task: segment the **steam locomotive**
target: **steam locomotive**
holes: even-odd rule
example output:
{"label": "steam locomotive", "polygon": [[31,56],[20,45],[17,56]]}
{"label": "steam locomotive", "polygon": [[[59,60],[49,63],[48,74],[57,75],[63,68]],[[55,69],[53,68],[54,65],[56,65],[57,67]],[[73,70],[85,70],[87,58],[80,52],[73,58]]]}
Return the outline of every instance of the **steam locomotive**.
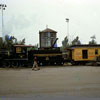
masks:
{"label": "steam locomotive", "polygon": [[33,61],[34,57],[37,57],[37,62],[39,66],[46,65],[63,65],[64,63],[64,58],[62,56],[62,52],[59,47],[55,48],[54,49],[55,42],[56,44],[57,39],[56,39],[52,46],[48,48],[38,48],[38,50],[33,50],[32,51],[32,47],[34,49],[34,46],[28,45],[13,45],[11,49],[9,50],[1,49],[0,52],[0,66],[6,67],[9,66],[7,67],[21,66],[25,66],[29,67],[30,65],[30,68],[33,64]]}
{"label": "steam locomotive", "polygon": [[24,66],[28,65],[28,63],[29,61],[27,48],[31,48],[30,47],[32,48],[32,46],[20,45],[13,45],[11,49],[10,50],[2,49],[0,51],[0,66],[3,67],[1,66],[5,67],[10,66],[8,67],[20,66]]}

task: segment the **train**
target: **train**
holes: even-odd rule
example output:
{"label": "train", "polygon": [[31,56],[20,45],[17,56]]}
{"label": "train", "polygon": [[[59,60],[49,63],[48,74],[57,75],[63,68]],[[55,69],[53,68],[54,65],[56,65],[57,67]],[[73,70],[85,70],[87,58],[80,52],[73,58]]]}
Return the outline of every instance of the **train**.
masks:
{"label": "train", "polygon": [[[37,57],[37,62],[39,66],[52,65],[63,65],[65,63],[71,63],[73,65],[84,65],[88,63],[95,63],[99,65],[100,65],[100,45],[74,45],[69,47],[62,51],[59,47],[56,48],[52,46],[51,48],[39,48],[36,50],[28,49],[30,48],[34,48],[34,46],[28,45],[13,45],[11,49],[12,50],[8,50],[0,49],[0,67],[16,67],[20,66],[27,67],[32,67],[33,65],[33,61],[34,57]],[[54,42],[53,46],[55,44]]]}
{"label": "train", "polygon": [[7,67],[22,66],[28,66],[30,62],[31,65],[30,61],[29,63],[28,52],[28,48],[33,48],[33,46],[29,45],[13,45],[10,50],[2,49],[0,49],[0,66],[3,67]]}
{"label": "train", "polygon": [[73,45],[68,48],[67,47],[64,55],[67,55],[65,57],[66,61],[68,61],[73,65],[85,65],[89,63],[97,65],[100,65],[100,45],[92,45],[85,44],[81,45]]}
{"label": "train", "polygon": [[[79,45],[74,45],[67,47],[63,50],[61,50],[61,48],[56,46],[58,38],[55,36],[57,36],[57,32],[49,28],[44,29],[46,30],[40,31],[39,32],[39,41],[40,47],[36,49],[34,49],[35,47],[31,45],[15,45],[13,44],[9,49],[3,48],[2,48],[0,44],[0,66],[3,67],[12,67],[19,66],[28,67],[32,67],[33,65],[33,60],[35,56],[37,58],[37,62],[39,66],[54,65],[64,65],[66,63],[71,63],[73,65],[84,65],[88,63],[92,63],[100,65],[100,45],[89,45],[85,44]],[[2,39],[0,39],[0,43],[2,44]],[[8,39],[6,40],[9,40],[9,38],[7,35]],[[11,44],[11,41],[10,42]]]}
{"label": "train", "polygon": [[54,46],[58,38],[54,41],[54,42],[52,46],[51,47],[43,48],[39,48],[36,50],[34,50],[34,46],[30,45],[13,45],[10,50],[2,49],[0,49],[0,66],[7,67],[7,66],[10,67],[15,67],[19,66],[28,67],[32,67],[33,63],[34,56],[35,57],[37,58],[37,62],[39,66],[52,65],[63,65],[64,63],[64,58],[62,56],[62,52],[59,47],[57,47],[55,48]]}

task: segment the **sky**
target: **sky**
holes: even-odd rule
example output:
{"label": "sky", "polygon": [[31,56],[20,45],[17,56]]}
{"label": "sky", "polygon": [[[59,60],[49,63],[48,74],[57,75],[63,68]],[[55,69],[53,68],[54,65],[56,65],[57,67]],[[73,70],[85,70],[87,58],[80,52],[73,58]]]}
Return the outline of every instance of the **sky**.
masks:
{"label": "sky", "polygon": [[[69,20],[69,37],[70,41],[74,39],[78,35],[81,42],[81,43],[86,44],[91,40],[91,36],[95,35],[97,43],[100,44],[100,38],[99,40],[100,34],[100,0],[0,0],[0,4],[6,4],[7,6],[3,13],[4,14],[3,18],[4,26],[4,34],[11,35],[15,36],[18,40],[22,40],[24,37],[26,41],[26,44],[30,44],[34,45],[38,43],[39,43],[39,31],[41,31],[45,29],[48,24],[48,28],[52,29],[56,31],[57,31],[57,36],[59,39],[57,43],[58,43],[58,46],[61,46],[62,44],[63,39],[68,35],[67,32],[67,23],[65,19],[68,18]],[[2,36],[2,29],[1,22],[2,14],[0,9],[0,36]]]}

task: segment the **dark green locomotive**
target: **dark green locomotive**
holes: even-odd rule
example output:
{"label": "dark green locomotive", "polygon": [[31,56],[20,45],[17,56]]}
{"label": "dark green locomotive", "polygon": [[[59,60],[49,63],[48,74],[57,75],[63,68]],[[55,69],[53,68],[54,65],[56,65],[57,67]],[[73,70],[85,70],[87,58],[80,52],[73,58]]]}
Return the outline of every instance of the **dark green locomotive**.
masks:
{"label": "dark green locomotive", "polygon": [[31,64],[31,65],[33,64],[29,63],[28,52],[28,48],[32,47],[31,48],[34,46],[26,45],[13,45],[11,49],[9,50],[4,49],[0,49],[0,65],[1,67],[5,67],[10,66],[8,67],[19,66],[27,66]]}

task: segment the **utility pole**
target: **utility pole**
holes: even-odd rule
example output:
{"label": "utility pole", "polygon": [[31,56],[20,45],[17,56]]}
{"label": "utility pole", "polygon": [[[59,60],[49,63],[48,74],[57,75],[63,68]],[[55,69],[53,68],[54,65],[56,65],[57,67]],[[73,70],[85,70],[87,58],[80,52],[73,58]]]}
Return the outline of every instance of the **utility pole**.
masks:
{"label": "utility pole", "polygon": [[67,26],[67,36],[69,40],[69,20],[70,19],[66,18]]}
{"label": "utility pole", "polygon": [[3,43],[5,41],[4,28],[3,16],[3,12],[7,6],[5,5],[7,4],[0,4],[0,8],[2,13],[2,33]]}

